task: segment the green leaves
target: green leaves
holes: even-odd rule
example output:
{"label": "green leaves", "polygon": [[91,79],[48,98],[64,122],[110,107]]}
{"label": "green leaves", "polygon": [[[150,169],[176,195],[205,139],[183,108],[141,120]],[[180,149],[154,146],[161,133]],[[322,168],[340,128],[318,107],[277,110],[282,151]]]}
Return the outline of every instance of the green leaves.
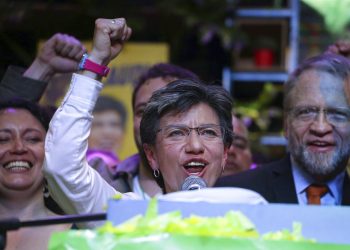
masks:
{"label": "green leaves", "polygon": [[[113,226],[111,222],[107,222],[104,226],[96,230],[101,234],[108,233],[115,235],[118,238],[128,238],[167,234],[174,235],[201,236],[219,237],[240,238],[247,238],[258,239],[260,236],[254,225],[244,214],[239,211],[229,211],[224,216],[218,217],[205,217],[194,215],[183,219],[180,211],[175,211],[163,214],[158,214],[158,206],[157,201],[154,197],[149,203],[145,216],[138,215],[117,226]],[[275,232],[268,233],[262,236],[262,239],[271,240],[309,241],[302,236],[300,223],[293,223],[293,232],[286,229]]]}
{"label": "green leaves", "polygon": [[321,14],[324,18],[327,30],[334,35],[341,35],[345,30],[346,26],[350,20],[350,0],[304,0],[302,1],[311,7]]}

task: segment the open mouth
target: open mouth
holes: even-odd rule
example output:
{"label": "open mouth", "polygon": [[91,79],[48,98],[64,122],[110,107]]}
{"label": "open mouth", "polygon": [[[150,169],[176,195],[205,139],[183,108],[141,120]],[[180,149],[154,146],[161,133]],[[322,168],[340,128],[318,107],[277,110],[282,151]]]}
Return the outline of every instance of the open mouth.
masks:
{"label": "open mouth", "polygon": [[30,170],[33,166],[32,163],[31,163],[27,161],[12,161],[2,166],[7,170],[13,172],[21,172]]}
{"label": "open mouth", "polygon": [[308,147],[313,151],[325,152],[326,151],[332,150],[335,146],[335,144],[333,143],[328,142],[324,141],[312,141],[308,143],[307,142]]}
{"label": "open mouth", "polygon": [[203,163],[204,162],[195,161],[191,161],[184,165],[184,168],[187,174],[189,175],[193,175],[200,176],[202,175],[207,164]]}

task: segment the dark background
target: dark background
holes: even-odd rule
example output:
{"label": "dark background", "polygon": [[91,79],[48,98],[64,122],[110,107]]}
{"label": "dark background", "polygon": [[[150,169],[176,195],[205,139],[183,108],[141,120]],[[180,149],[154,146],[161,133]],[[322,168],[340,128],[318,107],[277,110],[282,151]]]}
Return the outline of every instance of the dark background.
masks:
{"label": "dark background", "polygon": [[[281,45],[281,35],[276,27],[263,29],[259,27],[254,30],[254,26],[240,29],[235,18],[235,9],[240,8],[284,8],[288,6],[288,0],[152,0],[58,0],[44,1],[40,0],[22,1],[14,1],[0,0],[0,78],[9,64],[27,67],[36,55],[36,48],[38,41],[46,39],[58,32],[70,34],[81,40],[87,40],[92,39],[95,19],[101,17],[108,18],[123,17],[127,19],[128,25],[134,30],[130,41],[155,42],[165,42],[169,44],[170,50],[170,62],[183,66],[195,72],[204,80],[221,84],[222,67],[227,66],[234,68],[238,65],[233,56],[238,45],[242,47],[245,55],[251,56],[258,45],[257,40],[248,36],[257,33],[267,31],[277,45]],[[250,105],[264,95],[264,106],[258,106],[257,110],[261,116],[267,113],[268,124],[267,128],[262,128],[253,120],[248,124],[253,148],[257,162],[269,161],[273,158],[278,158],[284,153],[285,148],[278,145],[263,147],[259,144],[259,136],[271,133],[281,135],[282,127],[281,109],[282,105],[282,82],[272,85],[273,89],[270,93],[266,91],[266,84],[256,82],[242,83],[236,82],[233,97],[239,105]],[[313,10],[300,2],[300,34],[299,45],[300,51],[299,60],[322,52],[330,43],[334,42],[325,29],[322,18]],[[203,40],[203,30],[212,31],[211,36]],[[276,55],[282,55],[284,48],[276,46],[275,51]],[[288,34],[288,26],[283,25],[287,20],[281,20],[282,29]]]}
{"label": "dark background", "polygon": [[[221,79],[221,70],[223,65],[231,65],[232,46],[223,46],[222,36],[215,36],[204,44],[200,39],[200,26],[211,24],[221,27],[225,27],[225,19],[230,18],[234,19],[234,12],[237,7],[270,7],[277,3],[284,8],[289,1],[257,0],[243,0],[239,1],[225,0],[175,0],[165,1],[157,0],[53,0],[49,1],[35,0],[12,1],[0,0],[0,75],[2,75],[7,65],[12,64],[28,66],[35,56],[37,41],[48,38],[57,32],[67,33],[73,35],[79,39],[91,39],[95,19],[99,17],[111,18],[118,17],[125,17],[133,30],[132,41],[167,42],[170,46],[170,61],[189,68],[201,75],[204,79],[209,81]],[[300,38],[300,47],[301,51],[300,58],[304,58],[311,53],[316,53],[322,50],[330,41],[324,29],[322,19],[313,10],[301,3]],[[233,24],[232,42],[235,42],[235,28]]]}

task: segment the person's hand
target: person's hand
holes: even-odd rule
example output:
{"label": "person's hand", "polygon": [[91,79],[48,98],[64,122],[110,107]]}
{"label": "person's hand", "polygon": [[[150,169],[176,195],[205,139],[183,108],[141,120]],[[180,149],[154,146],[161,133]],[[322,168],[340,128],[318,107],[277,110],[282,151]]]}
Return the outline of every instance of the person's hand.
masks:
{"label": "person's hand", "polygon": [[57,33],[44,43],[37,56],[31,65],[23,75],[34,79],[49,81],[55,73],[70,73],[75,71],[78,69],[78,65],[82,57],[86,50],[82,43],[71,35]]}
{"label": "person's hand", "polygon": [[79,63],[82,57],[86,50],[82,43],[74,37],[66,34],[57,33],[47,41],[46,41],[42,48],[41,48],[37,57],[41,62],[50,66],[55,73],[68,73],[76,71]]}
{"label": "person's hand", "polygon": [[335,43],[331,45],[327,48],[326,53],[333,53],[341,55],[350,59],[350,41],[340,40]]}
{"label": "person's hand", "polygon": [[125,41],[127,41],[130,37],[132,32],[131,28],[128,27],[124,18],[108,19],[104,19],[100,18],[95,21],[95,27],[92,50],[88,58],[99,64],[106,65],[120,53],[123,47]]}

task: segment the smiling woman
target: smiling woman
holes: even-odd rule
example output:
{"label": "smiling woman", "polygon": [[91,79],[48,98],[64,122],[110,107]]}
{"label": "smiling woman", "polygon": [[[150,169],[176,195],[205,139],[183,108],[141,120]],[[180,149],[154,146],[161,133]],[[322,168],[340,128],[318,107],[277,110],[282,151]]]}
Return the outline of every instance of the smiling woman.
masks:
{"label": "smiling woman", "polygon": [[[45,205],[43,192],[44,186],[44,179],[42,171],[42,166],[44,158],[44,144],[46,133],[50,119],[49,113],[44,109],[35,104],[25,101],[17,100],[4,103],[0,103],[0,218],[4,219],[12,217],[18,218],[21,220],[33,220],[46,217],[52,215],[56,215]],[[7,233],[7,249],[46,249],[49,237],[52,232],[67,229],[72,225],[56,225],[54,226],[15,230]]]}

